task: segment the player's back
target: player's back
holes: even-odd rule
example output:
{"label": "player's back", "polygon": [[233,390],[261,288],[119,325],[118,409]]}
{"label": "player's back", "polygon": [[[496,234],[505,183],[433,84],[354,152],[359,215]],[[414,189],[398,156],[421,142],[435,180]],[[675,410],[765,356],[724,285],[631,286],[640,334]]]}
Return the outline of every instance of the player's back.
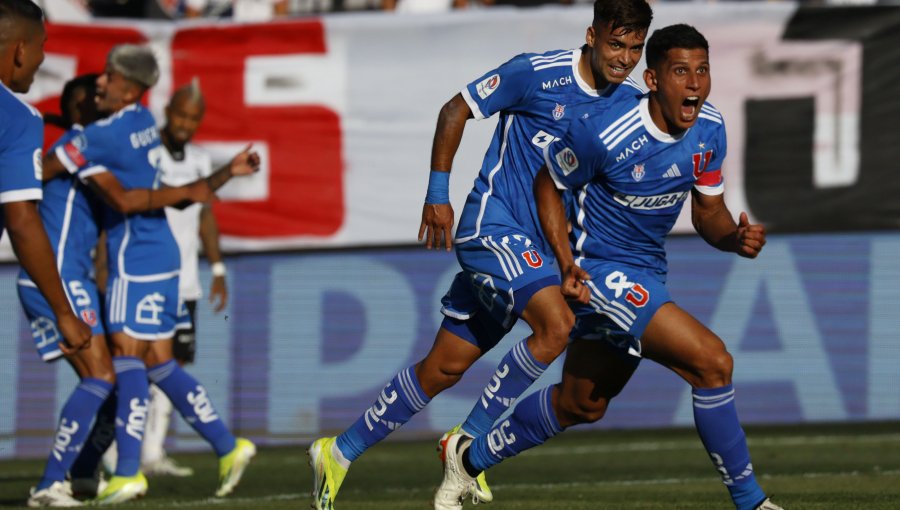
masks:
{"label": "player's back", "polygon": [[[700,117],[690,129],[675,137],[662,132],[650,119],[647,96],[638,99],[616,103],[606,110],[583,121],[588,127],[587,132],[580,131],[581,139],[589,136],[593,149],[576,149],[577,158],[568,164],[574,172],[580,164],[593,167],[594,176],[585,186],[573,190],[575,197],[570,214],[573,224],[576,256],[613,261],[638,267],[663,277],[667,271],[664,241],[694,188],[705,194],[719,194],[724,190],[720,169],[727,150],[722,116],[709,104],[702,105]],[[572,157],[563,150],[555,152],[557,161]]]}
{"label": "player's back", "polygon": [[598,93],[582,80],[577,70],[582,48],[558,50],[540,54],[520,54],[466,88],[462,93],[477,118],[483,118],[499,112],[499,120],[479,173],[461,216],[457,233],[457,243],[478,236],[509,232],[522,232],[540,244],[545,253],[552,255],[543,242],[532,189],[535,176],[543,163],[542,149],[565,133],[571,119],[577,118],[588,105],[617,100],[618,95],[640,92],[633,80],[618,86],[611,86]]}
{"label": "player's back", "polygon": [[[0,83],[0,197],[3,203],[21,200],[37,200],[41,198],[40,184],[41,174],[41,151],[43,143],[43,121],[38,111],[17,97],[4,84]],[[5,225],[5,218],[0,207],[0,232]]]}

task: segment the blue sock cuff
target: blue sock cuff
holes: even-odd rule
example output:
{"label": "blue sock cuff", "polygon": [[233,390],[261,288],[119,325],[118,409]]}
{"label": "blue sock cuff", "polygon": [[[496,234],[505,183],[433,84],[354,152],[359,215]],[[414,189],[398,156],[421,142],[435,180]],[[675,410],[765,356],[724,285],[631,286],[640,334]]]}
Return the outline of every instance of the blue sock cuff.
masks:
{"label": "blue sock cuff", "polygon": [[716,388],[693,388],[692,392],[694,396],[707,397],[711,397],[723,395],[729,393],[733,393],[734,389],[732,384],[728,384],[728,385]]}
{"label": "blue sock cuff", "polygon": [[533,381],[540,377],[549,365],[536,360],[528,348],[527,339],[521,341],[512,348],[511,355],[513,360],[523,373]]}
{"label": "blue sock cuff", "polygon": [[447,204],[450,202],[449,197],[449,184],[450,172],[432,170],[430,173],[427,192],[425,200],[425,204]]}
{"label": "blue sock cuff", "polygon": [[84,378],[79,385],[78,388],[90,393],[104,401],[107,399],[114,386],[113,384],[100,379],[92,378]]}
{"label": "blue sock cuff", "polygon": [[145,370],[146,368],[142,360],[138,358],[130,356],[117,356],[112,359],[115,372],[118,374],[133,370]]}
{"label": "blue sock cuff", "polygon": [[423,392],[413,366],[412,366],[398,373],[396,378],[399,394],[413,412],[419,412],[430,402],[430,398]]}
{"label": "blue sock cuff", "polygon": [[154,383],[158,383],[164,380],[178,368],[177,362],[173,359],[157,365],[147,370],[149,379]]}

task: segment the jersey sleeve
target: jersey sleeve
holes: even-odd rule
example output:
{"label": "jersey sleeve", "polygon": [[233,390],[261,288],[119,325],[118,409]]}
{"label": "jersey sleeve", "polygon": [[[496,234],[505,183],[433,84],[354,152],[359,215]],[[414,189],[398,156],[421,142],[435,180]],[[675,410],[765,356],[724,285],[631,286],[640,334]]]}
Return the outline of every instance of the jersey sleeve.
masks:
{"label": "jersey sleeve", "polygon": [[719,123],[714,135],[714,141],[711,148],[705,152],[693,155],[695,159],[694,166],[698,165],[698,160],[703,169],[701,174],[695,182],[695,188],[701,193],[708,195],[719,195],[724,193],[724,180],[722,172],[722,168],[727,152],[727,143],[724,126]]}
{"label": "jersey sleeve", "polygon": [[577,119],[571,123],[567,132],[562,138],[548,145],[544,150],[544,160],[551,177],[559,190],[569,190],[581,187],[594,179],[597,174],[602,168],[602,163],[606,155],[606,151],[599,140],[591,123],[586,119]]}
{"label": "jersey sleeve", "polygon": [[520,55],[503,64],[499,67],[483,75],[469,84],[460,92],[476,119],[480,120],[487,118],[500,111],[508,109],[522,103],[530,90],[528,86],[528,81],[534,74],[533,68],[528,59]]}
{"label": "jersey sleeve", "polygon": [[5,203],[34,200],[40,200],[42,196],[41,180],[42,176],[42,156],[43,134],[41,121],[30,122],[21,133],[8,143],[0,156],[0,203]]}
{"label": "jersey sleeve", "polygon": [[115,145],[113,141],[113,130],[108,123],[101,124],[96,123],[90,125],[81,133],[75,136],[70,140],[56,148],[55,154],[59,160],[71,174],[77,173],[80,179],[84,179],[97,173],[109,171],[101,162],[108,161],[115,156]]}

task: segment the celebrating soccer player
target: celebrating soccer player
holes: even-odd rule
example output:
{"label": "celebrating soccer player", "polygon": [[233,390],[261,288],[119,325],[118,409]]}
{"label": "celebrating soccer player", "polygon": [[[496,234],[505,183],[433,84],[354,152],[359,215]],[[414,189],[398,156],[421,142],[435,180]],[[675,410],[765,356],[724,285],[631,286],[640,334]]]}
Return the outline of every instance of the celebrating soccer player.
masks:
{"label": "celebrating soccer player", "polygon": [[[601,420],[610,402],[627,383],[642,358],[652,359],[676,372],[693,387],[695,425],[704,445],[728,489],[737,510],[782,510],[768,499],[755,479],[745,436],[737,417],[732,384],[733,359],[720,338],[672,301],[665,284],[667,269],[664,243],[686,200],[691,199],[694,227],[711,246],[754,259],[765,245],[765,230],[742,213],[737,224],[723,201],[722,164],[727,151],[723,116],[707,100],[711,86],[708,42],[689,25],[674,25],[656,31],[647,42],[645,79],[650,94],[637,94],[571,122],[568,133],[545,150],[545,165],[536,178],[535,189],[541,224],[563,272],[563,291],[578,303],[574,308],[577,319],[561,382],[533,394],[517,403],[511,416],[473,440],[458,433],[447,440],[444,478],[438,493],[452,496],[435,499],[435,510],[460,510],[467,495],[477,490],[476,475],[503,460],[542,443],[571,426]],[[576,197],[568,212],[573,228],[570,238],[561,190],[570,190]],[[574,291],[575,266],[591,275],[585,286]],[[640,147],[626,153],[625,147]]]}

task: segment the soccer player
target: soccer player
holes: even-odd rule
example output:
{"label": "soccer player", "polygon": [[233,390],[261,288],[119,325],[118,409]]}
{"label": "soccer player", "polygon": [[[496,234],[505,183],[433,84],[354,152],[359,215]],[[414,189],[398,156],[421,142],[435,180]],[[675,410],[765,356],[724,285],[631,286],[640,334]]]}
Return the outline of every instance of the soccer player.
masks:
{"label": "soccer player", "polygon": [[[542,163],[542,148],[564,133],[567,126],[587,104],[615,102],[620,97],[639,92],[636,84],[625,80],[640,58],[653,11],[644,0],[598,0],[594,6],[594,18],[581,48],[517,56],[467,85],[441,109],[434,138],[430,179],[419,234],[428,248],[451,247],[451,228],[455,217],[448,196],[449,171],[467,120],[501,114],[476,183],[463,210],[456,240],[457,256],[462,268],[443,300],[445,317],[430,352],[422,361],[401,371],[387,384],[370,409],[338,437],[317,439],[309,449],[315,477],[313,495],[317,509],[331,508],[351,462],[423,409],[434,396],[455,384],[473,363],[499,342],[521,316],[534,332],[506,354],[476,407],[462,425],[453,428],[474,436],[486,430],[564,349],[575,318],[561,295],[559,272],[542,239],[532,192],[534,175]],[[493,498],[483,478],[474,497],[486,502]]]}
{"label": "soccer player", "polygon": [[[165,392],[182,415],[211,445],[219,457],[219,483],[216,495],[222,497],[233,491],[256,449],[249,440],[234,437],[215,411],[202,385],[178,366],[172,355],[172,339],[177,318],[179,253],[164,214],[150,189],[159,187],[160,141],[153,117],[138,101],[156,82],[160,73],[151,49],[133,45],[119,45],[110,50],[105,71],[98,80],[97,107],[111,116],[87,127],[84,132],[46,158],[45,166],[54,171],[64,168],[84,180],[106,203],[102,213],[102,224],[107,233],[108,270],[106,324],[113,343],[113,364],[116,372],[118,395],[116,430],[118,457],[116,472],[97,499],[100,504],[120,503],[146,494],[147,480],[139,471],[141,446],[147,409],[148,378]],[[234,175],[250,174],[258,169],[258,156],[248,148],[204,181],[214,191]],[[137,191],[144,196],[146,212],[137,212],[125,198]],[[177,188],[154,190],[163,193]]]}
{"label": "soccer player", "polygon": [[[181,269],[179,280],[179,297],[184,306],[179,312],[187,312],[189,322],[176,331],[173,346],[173,354],[177,362],[183,366],[194,362],[196,351],[196,303],[202,296],[198,267],[198,232],[205,254],[211,265],[212,278],[209,299],[214,305],[214,312],[221,312],[227,304],[228,294],[225,277],[226,269],[221,256],[218,226],[209,204],[196,203],[182,209],[169,207],[164,210],[180,251]],[[190,142],[201,123],[205,109],[205,102],[197,80],[175,91],[165,110],[166,122],[160,132],[162,147],[160,166],[163,184],[176,186],[207,177],[212,173],[212,162],[208,153]],[[172,405],[166,396],[155,385],[151,385],[149,410],[142,451],[142,471],[148,475],[190,476],[194,473],[191,468],[179,465],[165,453],[164,442],[169,427]]]}
{"label": "soccer player", "polygon": [[[632,375],[642,357],[656,361],[681,375],[693,388],[695,424],[704,445],[728,489],[737,510],[782,510],[768,499],[755,479],[745,437],[737,418],[732,385],[733,360],[721,339],[673,302],[665,286],[667,268],[664,243],[686,199],[691,199],[693,224],[702,238],[715,248],[754,259],[766,243],[764,226],[749,223],[745,212],[736,224],[723,199],[722,164],[726,154],[726,137],[722,115],[706,101],[711,87],[708,42],[695,28],[681,24],[657,30],[647,42],[645,81],[650,91],[573,121],[567,134],[545,150],[545,164],[536,179],[535,192],[542,226],[566,278],[573,278],[569,266],[578,265],[591,275],[580,292],[568,294],[579,303],[573,307],[577,318],[561,382],[533,394],[516,404],[512,415],[473,440],[458,433],[447,440],[444,479],[438,493],[455,493],[455,502],[435,499],[435,510],[461,509],[465,496],[476,489],[476,474],[531,447],[538,446],[571,425],[598,421]],[[569,217],[573,224],[571,239],[566,231],[566,216],[559,192],[570,189],[575,195]]]}
{"label": "soccer player", "polygon": [[90,345],[91,328],[77,318],[71,307],[61,283],[47,235],[41,224],[36,202],[42,198],[41,181],[41,153],[43,142],[43,123],[39,112],[16,97],[13,93],[27,93],[44,56],[43,46],[46,39],[42,10],[29,0],[0,0],[0,103],[0,201],[2,208],[0,215],[0,227],[8,232],[13,249],[24,268],[29,272],[35,285],[46,299],[57,324],[61,337],[58,346],[62,352],[73,353]]}

